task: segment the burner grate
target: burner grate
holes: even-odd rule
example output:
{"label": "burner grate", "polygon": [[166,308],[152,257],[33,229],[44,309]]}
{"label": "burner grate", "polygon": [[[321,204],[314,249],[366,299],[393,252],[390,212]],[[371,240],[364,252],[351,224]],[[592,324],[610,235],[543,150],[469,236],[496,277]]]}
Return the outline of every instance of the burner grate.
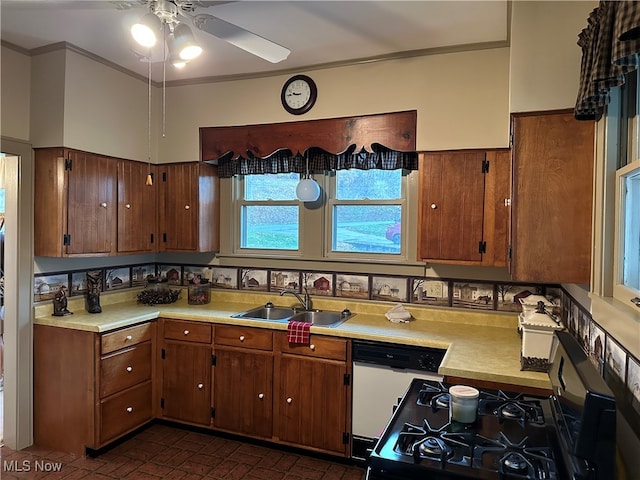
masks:
{"label": "burner grate", "polygon": [[528,399],[524,399],[522,394],[516,394],[511,396],[500,390],[496,394],[485,392],[479,403],[479,414],[492,415],[496,415],[500,423],[507,421],[516,421],[523,427],[527,424],[545,425],[545,420],[543,410],[541,404],[538,400]]}

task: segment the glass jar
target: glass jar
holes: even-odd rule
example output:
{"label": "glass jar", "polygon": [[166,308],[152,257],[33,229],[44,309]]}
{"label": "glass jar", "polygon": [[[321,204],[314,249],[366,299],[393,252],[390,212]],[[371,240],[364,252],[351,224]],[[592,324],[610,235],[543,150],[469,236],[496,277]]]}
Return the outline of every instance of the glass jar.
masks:
{"label": "glass jar", "polygon": [[210,287],[211,283],[190,283],[188,286],[188,304],[193,305],[202,305],[210,303],[210,294],[211,292]]}
{"label": "glass jar", "polygon": [[451,420],[461,423],[468,424],[475,422],[477,415],[479,392],[477,389],[469,386],[460,385],[456,385],[449,388],[450,402],[450,416]]}

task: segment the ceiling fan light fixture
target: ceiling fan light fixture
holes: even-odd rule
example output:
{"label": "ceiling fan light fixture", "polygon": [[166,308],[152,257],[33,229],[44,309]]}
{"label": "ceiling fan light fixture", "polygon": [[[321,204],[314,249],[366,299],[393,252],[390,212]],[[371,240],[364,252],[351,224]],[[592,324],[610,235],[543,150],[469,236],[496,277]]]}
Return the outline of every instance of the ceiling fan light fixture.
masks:
{"label": "ceiling fan light fixture", "polygon": [[131,33],[136,42],[142,46],[147,47],[151,47],[156,44],[161,25],[160,19],[152,13],[148,13],[139,21],[131,27]]}
{"label": "ceiling fan light fixture", "polygon": [[180,23],[175,27],[173,32],[174,40],[174,45],[179,56],[182,60],[189,61],[199,56],[202,52],[202,48],[197,44],[190,28],[185,23]]}

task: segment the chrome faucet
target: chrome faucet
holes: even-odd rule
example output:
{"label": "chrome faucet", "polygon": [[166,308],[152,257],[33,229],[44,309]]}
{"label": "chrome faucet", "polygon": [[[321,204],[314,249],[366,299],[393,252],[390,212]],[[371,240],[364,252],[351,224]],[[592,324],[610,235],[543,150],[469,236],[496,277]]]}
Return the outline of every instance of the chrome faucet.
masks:
{"label": "chrome faucet", "polygon": [[283,289],[280,293],[280,297],[286,294],[290,294],[296,297],[300,303],[304,310],[308,311],[311,310],[311,299],[305,287],[304,299],[296,292],[292,290],[288,289]]}

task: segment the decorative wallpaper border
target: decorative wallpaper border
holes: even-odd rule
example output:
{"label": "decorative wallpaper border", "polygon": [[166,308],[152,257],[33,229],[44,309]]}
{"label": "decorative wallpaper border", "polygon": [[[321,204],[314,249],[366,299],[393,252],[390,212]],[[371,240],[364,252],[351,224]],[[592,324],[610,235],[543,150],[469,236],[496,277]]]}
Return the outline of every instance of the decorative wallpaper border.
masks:
{"label": "decorative wallpaper border", "polygon": [[561,302],[561,289],[556,286],[501,282],[480,282],[463,279],[370,274],[307,270],[258,269],[246,267],[156,263],[40,274],[34,276],[34,302],[51,300],[62,285],[66,287],[69,296],[86,295],[86,274],[102,271],[104,281],[102,287],[105,292],[127,288],[144,287],[150,277],[160,277],[170,285],[187,286],[196,276],[201,281],[209,282],[214,289],[278,292],[285,288],[301,293],[305,289],[312,295],[428,305],[446,307],[519,313],[521,309],[519,298],[534,294],[545,294],[559,307]]}
{"label": "decorative wallpaper border", "polygon": [[128,288],[143,288],[150,277],[160,277],[171,285],[187,286],[194,278],[211,283],[212,288],[243,291],[278,292],[285,288],[301,293],[305,287],[311,295],[385,301],[452,308],[520,313],[522,309],[519,298],[533,294],[544,295],[552,302],[564,325],[580,342],[596,369],[612,388],[622,409],[638,420],[636,426],[640,428],[640,361],[624,348],[621,343],[600,326],[582,306],[559,286],[501,282],[476,281],[463,279],[370,274],[323,271],[268,269],[244,267],[157,263],[39,274],[34,276],[34,302],[50,301],[63,285],[71,296],[85,295],[87,290],[86,273],[102,271],[102,290],[106,292]]}

